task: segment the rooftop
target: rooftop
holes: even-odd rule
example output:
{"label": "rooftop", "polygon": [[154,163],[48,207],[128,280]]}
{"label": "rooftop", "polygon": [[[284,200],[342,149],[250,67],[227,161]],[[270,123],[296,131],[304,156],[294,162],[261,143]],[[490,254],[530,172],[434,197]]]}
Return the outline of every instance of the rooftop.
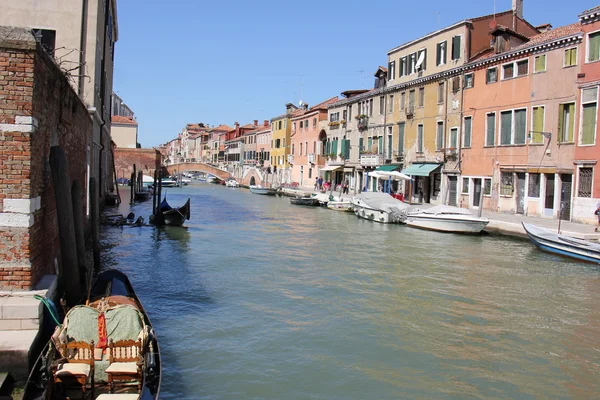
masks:
{"label": "rooftop", "polygon": [[111,121],[114,124],[137,125],[138,125],[137,121],[132,117],[128,117],[115,115],[116,116],[112,116]]}

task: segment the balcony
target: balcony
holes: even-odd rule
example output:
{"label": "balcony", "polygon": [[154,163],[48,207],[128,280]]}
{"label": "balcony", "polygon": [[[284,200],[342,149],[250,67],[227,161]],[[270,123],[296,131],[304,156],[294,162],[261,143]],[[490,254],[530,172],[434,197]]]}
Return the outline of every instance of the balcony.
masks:
{"label": "balcony", "polygon": [[366,130],[368,127],[368,117],[365,115],[359,115],[357,118],[358,121],[357,126],[360,131]]}
{"label": "balcony", "polygon": [[312,154],[308,154],[308,163],[311,164],[315,164],[316,156],[314,153],[310,153]]}
{"label": "balcony", "polygon": [[382,154],[361,154],[360,159],[360,164],[365,167],[370,167],[379,166],[384,164],[384,155]]}
{"label": "balcony", "polygon": [[446,158],[449,160],[456,160],[458,156],[458,154],[457,149],[453,148],[448,148],[446,149],[445,150]]}
{"label": "balcony", "polygon": [[393,160],[396,162],[403,162],[404,160],[404,156],[403,152],[395,151],[393,154]]}

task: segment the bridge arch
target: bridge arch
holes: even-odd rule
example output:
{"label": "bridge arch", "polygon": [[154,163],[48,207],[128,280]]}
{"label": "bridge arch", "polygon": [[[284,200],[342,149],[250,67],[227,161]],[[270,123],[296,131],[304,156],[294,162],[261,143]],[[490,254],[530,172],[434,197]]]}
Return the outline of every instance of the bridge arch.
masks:
{"label": "bridge arch", "polygon": [[227,171],[217,168],[211,165],[205,163],[193,162],[189,162],[187,163],[181,163],[171,164],[165,167],[168,173],[172,175],[173,174],[194,171],[202,172],[214,175],[220,179],[224,180],[233,176]]}

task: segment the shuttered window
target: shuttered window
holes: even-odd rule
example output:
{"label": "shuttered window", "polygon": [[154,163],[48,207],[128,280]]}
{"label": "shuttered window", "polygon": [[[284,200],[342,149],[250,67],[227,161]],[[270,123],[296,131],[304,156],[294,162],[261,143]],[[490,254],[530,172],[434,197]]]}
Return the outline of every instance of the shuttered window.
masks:
{"label": "shuttered window", "polygon": [[383,143],[383,136],[380,136],[378,139],[378,154],[382,154],[384,152]]}
{"label": "shuttered window", "polygon": [[584,89],[582,95],[582,119],[583,117],[582,126],[582,132],[580,141],[582,145],[590,145],[595,143],[595,138],[597,110],[597,101],[598,87]]}
{"label": "shuttered window", "polygon": [[565,67],[577,65],[577,48],[573,48],[565,50],[564,65]]}
{"label": "shuttered window", "polygon": [[489,68],[486,72],[486,84],[489,84],[497,82],[497,67],[493,67],[495,68]]}
{"label": "shuttered window", "polygon": [[486,146],[494,146],[495,144],[496,121],[496,114],[494,113],[490,113],[486,115]]}
{"label": "shuttered window", "polygon": [[418,125],[417,130],[417,152],[422,153],[424,144],[423,141],[423,125]]}
{"label": "shuttered window", "polygon": [[436,150],[438,150],[438,151],[443,149],[444,129],[444,125],[443,121],[439,121],[437,122],[436,143]]}
{"label": "shuttered window", "polygon": [[566,104],[560,104],[559,107],[558,135],[558,140],[561,142],[573,142],[574,122],[574,117],[575,103],[570,103]]}
{"label": "shuttered window", "polygon": [[359,152],[365,151],[364,150],[364,140],[361,136],[361,138],[359,138]]}
{"label": "shuttered window", "polygon": [[595,32],[588,35],[588,62],[591,62],[600,60],[600,32]]}
{"label": "shuttered window", "polygon": [[533,122],[531,139],[531,143],[539,144],[543,143],[543,137],[542,133],[544,129],[544,114],[545,108],[542,106],[538,106],[532,108],[533,114]]}
{"label": "shuttered window", "polygon": [[545,55],[540,55],[535,57],[535,62],[534,71],[535,73],[542,72],[546,71],[546,55],[544,54]]}
{"label": "shuttered window", "polygon": [[525,144],[526,140],[526,109],[516,110],[514,112],[515,127],[514,128],[514,144]]}
{"label": "shuttered window", "polygon": [[450,131],[450,146],[448,146],[452,149],[456,149],[457,148],[458,140],[458,128],[452,128]]}
{"label": "shuttered window", "polygon": [[452,60],[456,60],[460,59],[461,43],[461,37],[462,36],[458,35],[452,38]]}
{"label": "shuttered window", "polygon": [[472,124],[472,117],[465,117],[464,120],[464,135],[463,146],[468,148],[471,147]]}
{"label": "shuttered window", "polygon": [[446,63],[446,41],[440,43],[438,43],[436,47],[436,65],[438,66],[442,65]]}
{"label": "shuttered window", "polygon": [[528,190],[528,197],[531,197],[538,198],[540,194],[540,187],[541,175],[538,173],[530,173],[529,175]]}
{"label": "shuttered window", "polygon": [[512,126],[512,111],[506,111],[501,113],[500,129],[501,129],[500,136],[501,134],[500,141],[500,145],[507,145],[511,144]]}
{"label": "shuttered window", "polygon": [[372,151],[373,142],[373,138],[371,137],[369,137],[368,140],[367,151]]}
{"label": "shuttered window", "polygon": [[404,150],[404,139],[405,127],[405,123],[400,123],[399,126],[399,132],[398,151],[401,155],[402,154]]}
{"label": "shuttered window", "polygon": [[424,105],[424,88],[422,87],[420,88],[419,89],[419,98],[418,103],[419,101],[419,107],[423,107]]}

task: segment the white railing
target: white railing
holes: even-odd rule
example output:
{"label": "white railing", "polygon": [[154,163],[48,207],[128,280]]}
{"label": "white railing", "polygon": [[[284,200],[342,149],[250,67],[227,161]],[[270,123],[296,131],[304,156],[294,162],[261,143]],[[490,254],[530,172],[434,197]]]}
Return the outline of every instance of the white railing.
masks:
{"label": "white railing", "polygon": [[376,166],[383,165],[384,161],[384,158],[383,154],[362,154],[360,157],[360,164],[364,166]]}

